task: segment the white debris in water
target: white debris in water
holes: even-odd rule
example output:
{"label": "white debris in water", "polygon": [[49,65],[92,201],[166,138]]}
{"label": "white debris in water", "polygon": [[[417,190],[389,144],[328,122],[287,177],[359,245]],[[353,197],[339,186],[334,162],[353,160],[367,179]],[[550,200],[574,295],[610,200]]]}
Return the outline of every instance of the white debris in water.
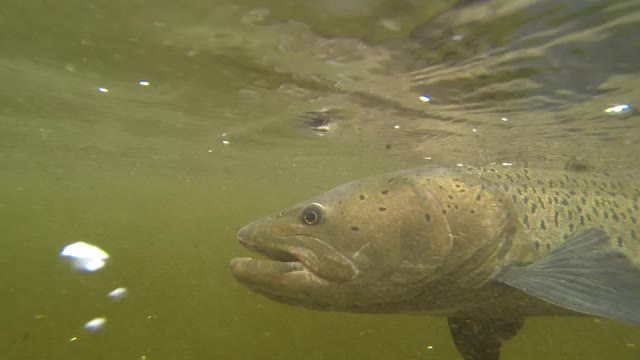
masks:
{"label": "white debris in water", "polygon": [[224,140],[221,142],[225,145],[231,144],[230,143],[230,142],[226,140]]}
{"label": "white debris in water", "polygon": [[394,127],[395,129],[399,129],[401,127],[399,125],[395,125]]}
{"label": "white debris in water", "polygon": [[144,86],[148,86],[151,84],[147,81],[141,80],[138,82],[139,85]]}
{"label": "white debris in water", "polygon": [[400,26],[396,20],[392,19],[381,19],[380,21],[381,25],[385,27],[386,29],[397,32],[401,30]]}
{"label": "white debris in water", "polygon": [[105,324],[107,320],[106,317],[98,317],[89,321],[83,326],[85,330],[89,331],[90,332],[95,332],[101,329]]}
{"label": "white debris in water", "polygon": [[459,34],[455,34],[457,35],[454,35],[450,38],[454,41],[459,41],[463,39],[463,36]]}
{"label": "white debris in water", "polygon": [[503,162],[502,165],[505,166],[511,166],[514,164],[510,162]]}
{"label": "white debris in water", "polygon": [[433,158],[429,156],[428,156],[423,158],[426,160],[430,160]]}
{"label": "white debris in water", "polygon": [[456,166],[459,167],[464,167],[464,164],[460,163],[457,163]]}
{"label": "white debris in water", "polygon": [[502,117],[501,120],[505,122],[509,121],[510,120],[506,117]]}
{"label": "white debris in water", "polygon": [[72,265],[75,269],[92,272],[101,269],[106,264],[106,260],[110,257],[108,253],[96,246],[83,242],[78,242],[65,246],[61,251],[59,255],[70,259]]}
{"label": "white debris in water", "polygon": [[77,337],[73,337],[69,339],[69,342],[73,342],[77,340],[79,338]]}
{"label": "white debris in water", "polygon": [[128,290],[127,289],[123,287],[120,287],[113,290],[107,294],[108,297],[114,300],[120,300],[126,296],[127,296],[128,292]]}
{"label": "white debris in water", "polygon": [[475,128],[474,128],[471,130],[475,133],[476,133],[479,131]]}
{"label": "white debris in water", "polygon": [[424,102],[428,102],[430,101],[430,97],[429,97],[425,95],[421,95],[419,98],[420,100]]}
{"label": "white debris in water", "polygon": [[427,345],[427,350],[432,350],[434,348],[433,345]]}
{"label": "white debris in water", "polygon": [[627,104],[621,104],[623,105],[619,105],[611,107],[610,107],[604,110],[607,113],[620,113],[625,112],[631,110],[631,106]]}
{"label": "white debris in water", "polygon": [[108,93],[110,91],[107,88],[101,87],[96,88],[99,89],[97,90],[104,93]]}

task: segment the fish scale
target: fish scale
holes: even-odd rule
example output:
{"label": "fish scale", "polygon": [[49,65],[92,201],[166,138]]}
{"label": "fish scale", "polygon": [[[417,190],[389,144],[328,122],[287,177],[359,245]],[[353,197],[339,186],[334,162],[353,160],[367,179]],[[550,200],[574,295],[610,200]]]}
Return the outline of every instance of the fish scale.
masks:
{"label": "fish scale", "polygon": [[574,234],[590,227],[597,227],[605,231],[610,237],[612,244],[629,252],[636,263],[640,257],[640,251],[636,235],[640,229],[637,222],[640,187],[634,183],[631,174],[612,174],[608,172],[585,172],[558,170],[542,170],[504,167],[500,169],[487,168],[466,170],[486,179],[492,186],[504,192],[516,208],[521,231],[518,241],[528,242],[542,256],[551,251],[560,243],[567,240]]}

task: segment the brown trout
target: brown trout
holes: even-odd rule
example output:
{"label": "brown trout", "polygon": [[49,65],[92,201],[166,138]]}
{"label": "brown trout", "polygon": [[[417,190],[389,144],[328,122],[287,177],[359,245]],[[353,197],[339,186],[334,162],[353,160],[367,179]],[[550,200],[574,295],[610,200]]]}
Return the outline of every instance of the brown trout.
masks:
{"label": "brown trout", "polygon": [[339,186],[317,197],[245,226],[238,233],[238,242],[270,259],[235,258],[231,262],[231,270],[236,279],[255,291],[277,301],[322,310],[370,313],[419,313],[447,317],[455,345],[466,360],[498,360],[501,343],[516,334],[527,316],[600,316],[640,326],[640,213],[639,209],[640,187],[632,175],[615,176],[607,172],[537,170],[524,168],[457,168],[425,167],[371,177]]}

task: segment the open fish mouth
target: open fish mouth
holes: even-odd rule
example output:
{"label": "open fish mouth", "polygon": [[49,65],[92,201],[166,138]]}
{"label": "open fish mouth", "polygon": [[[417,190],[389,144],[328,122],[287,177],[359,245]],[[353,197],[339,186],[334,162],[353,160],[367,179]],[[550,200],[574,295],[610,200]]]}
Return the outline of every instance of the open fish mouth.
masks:
{"label": "open fish mouth", "polygon": [[280,249],[276,249],[246,241],[243,237],[241,232],[238,235],[238,242],[245,247],[250,250],[265,256],[268,260],[253,258],[233,258],[230,264],[232,272],[237,279],[242,280],[251,280],[255,281],[260,278],[265,279],[265,277],[272,277],[297,271],[308,272],[308,270],[303,264],[298,257],[290,252]]}

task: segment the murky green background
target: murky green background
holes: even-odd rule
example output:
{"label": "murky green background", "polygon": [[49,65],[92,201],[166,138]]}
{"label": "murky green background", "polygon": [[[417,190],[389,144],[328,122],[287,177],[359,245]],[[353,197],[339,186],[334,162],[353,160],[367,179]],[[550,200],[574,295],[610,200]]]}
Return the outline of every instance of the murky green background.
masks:
{"label": "murky green background", "polygon": [[[640,98],[640,4],[636,1],[397,1],[385,0],[219,1],[8,1],[0,8],[0,308],[0,359],[458,359],[443,318],[400,315],[358,315],[315,312],[270,302],[236,283],[227,269],[230,258],[249,254],[235,242],[235,232],[244,224],[348,180],[380,172],[427,164],[515,162],[554,167],[578,161],[595,170],[620,167],[639,172],[640,119],[634,109]],[[503,359],[640,359],[640,329],[606,319],[529,319],[521,332],[504,346]],[[75,272],[57,255],[61,248],[77,240],[96,244],[112,255],[105,269],[94,273]],[[82,324],[100,315],[107,318],[106,326],[95,333],[85,332]],[[129,288],[129,296],[115,303],[105,295],[119,286]],[[615,114],[605,109],[628,103],[633,109]]]}

